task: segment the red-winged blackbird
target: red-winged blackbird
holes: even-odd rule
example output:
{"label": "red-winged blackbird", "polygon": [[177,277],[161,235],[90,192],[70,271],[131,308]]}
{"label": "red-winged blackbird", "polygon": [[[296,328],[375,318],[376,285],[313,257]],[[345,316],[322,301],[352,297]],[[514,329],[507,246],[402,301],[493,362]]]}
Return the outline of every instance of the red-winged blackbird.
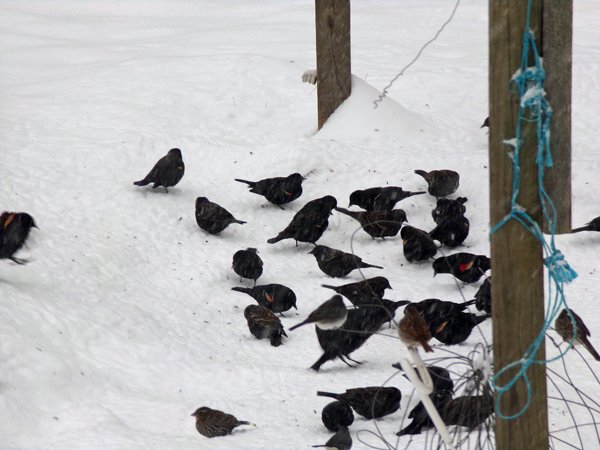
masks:
{"label": "red-winged blackbird", "polygon": [[309,314],[309,316],[303,321],[295,325],[289,329],[291,331],[306,324],[313,323],[319,328],[325,330],[338,328],[343,325],[347,317],[347,309],[340,295],[334,295],[333,297],[323,303]]}
{"label": "red-winged blackbird", "polygon": [[401,394],[400,390],[394,387],[371,386],[370,387],[347,389],[345,392],[340,394],[320,391],[316,392],[318,396],[330,397],[349,404],[356,413],[368,419],[373,419],[380,418],[393,413],[399,409],[401,398]]}
{"label": "red-winged blackbird", "polygon": [[415,306],[408,304],[404,311],[404,316],[400,321],[398,325],[398,331],[400,339],[407,347],[418,348],[419,344],[427,352],[433,352],[433,350],[428,343],[432,336],[427,323]]}
{"label": "red-winged blackbird", "polygon": [[439,411],[442,418],[446,425],[457,425],[473,429],[484,423],[487,418],[493,414],[494,410],[494,400],[492,395],[485,391],[483,395],[471,396],[461,396],[453,399],[443,408]]}
{"label": "red-winged blackbird", "polygon": [[302,193],[302,183],[305,179],[300,173],[294,173],[286,177],[280,177],[268,178],[257,181],[250,181],[242,179],[235,179],[235,181],[241,182],[247,184],[250,188],[250,192],[263,196],[270,202],[279,206],[291,202],[299,197]]}
{"label": "red-winged blackbird", "polygon": [[328,195],[323,197],[310,201],[299,210],[294,216],[288,226],[275,237],[267,240],[268,243],[272,244],[280,241],[284,239],[294,239],[298,246],[298,241],[316,244],[316,241],[321,237],[328,227],[328,218],[333,208],[337,205],[337,200],[332,196]]}
{"label": "red-winged blackbird", "polygon": [[424,231],[408,225],[406,225],[401,229],[401,234],[403,245],[403,253],[408,262],[418,262],[427,260],[433,257],[437,252],[437,246],[429,234]]}
{"label": "red-winged blackbird", "polygon": [[268,284],[264,285],[259,285],[252,288],[238,287],[231,288],[231,290],[241,292],[249,295],[256,300],[258,304],[267,308],[275,313],[281,313],[293,308],[297,309],[296,302],[297,301],[295,293],[289,288],[280,284]]}
{"label": "red-winged blackbird", "polygon": [[591,221],[584,226],[582,227],[572,229],[572,233],[575,233],[583,231],[600,231],[600,217],[596,217]]}
{"label": "red-winged blackbird", "polygon": [[327,449],[346,450],[350,450],[352,446],[352,440],[351,436],[347,427],[340,427],[336,433],[323,445],[314,445],[311,447],[326,447]]}
{"label": "red-winged blackbird", "polygon": [[466,207],[463,205],[469,200],[465,197],[460,197],[456,199],[451,199],[441,198],[437,199],[436,208],[432,212],[432,217],[435,223],[438,224],[442,221],[452,218],[459,217],[463,216],[466,211]]}
{"label": "red-winged blackbird", "polygon": [[217,204],[209,201],[206,197],[197,197],[195,205],[195,213],[196,221],[199,227],[211,234],[216,234],[222,231],[232,223],[245,224],[245,221],[238,220],[224,208]]}
{"label": "red-winged blackbird", "polygon": [[386,289],[392,289],[387,278],[381,276],[377,276],[360,281],[339,286],[335,286],[324,284],[320,286],[331,289],[347,298],[355,306],[362,303],[367,299],[370,303],[370,299],[375,298],[382,299]]}
{"label": "red-winged blackbird", "polygon": [[355,255],[325,246],[321,245],[317,245],[308,253],[314,255],[318,265],[322,272],[329,276],[339,278],[344,277],[354,270],[356,269],[373,268],[383,269],[383,267],[364,263],[361,258]]}
{"label": "red-winged blackbird", "polygon": [[429,323],[434,338],[443,343],[449,345],[455,345],[464,342],[470,335],[474,327],[475,327],[491,316],[491,314],[487,314],[479,316],[471,313],[458,312],[454,312],[442,318]]}
{"label": "red-winged blackbird", "polygon": [[[424,428],[431,428],[435,426],[423,404],[420,400],[417,405],[410,411],[408,418],[412,419],[412,422],[395,434],[398,436],[407,435],[413,435],[420,434]],[[447,406],[452,399],[452,392],[445,390],[441,390],[439,391],[435,391],[431,394],[429,396],[438,412]]]}
{"label": "red-winged blackbird", "polygon": [[379,238],[392,237],[397,235],[404,222],[406,222],[406,214],[403,210],[399,209],[375,211],[351,211],[345,208],[335,207],[336,211],[340,212],[358,221],[361,225],[362,229],[374,239]]}
{"label": "red-winged blackbird", "polygon": [[310,367],[317,372],[325,362],[338,358],[349,366],[353,367],[347,360],[360,364],[359,362],[352,359],[349,355],[358,349],[384,324],[393,319],[397,308],[407,303],[404,301],[399,301],[395,302],[387,299],[382,299],[378,305],[368,305],[358,308],[349,310],[346,321],[341,328],[330,330],[325,330],[315,327],[316,334],[320,345],[324,352],[322,356]]}
{"label": "red-winged blackbird", "polygon": [[30,231],[32,227],[38,228],[33,218],[27,213],[3,212],[0,216],[0,259],[8,259],[20,265],[24,264],[28,261],[18,258],[13,255],[21,249],[28,237]]}
{"label": "red-winged blackbird", "polygon": [[444,220],[440,220],[437,225],[429,234],[432,238],[438,241],[445,246],[452,248],[462,245],[465,239],[468,237],[470,226],[469,220],[463,216],[455,216]]}
{"label": "red-winged blackbird", "polygon": [[263,274],[263,261],[258,255],[257,249],[253,248],[248,248],[245,250],[239,250],[233,255],[232,268],[236,274],[240,275],[240,281],[245,278],[254,280],[254,284],[256,284],[256,280]]}
{"label": "red-winged blackbird", "polygon": [[414,195],[425,194],[424,191],[415,192],[405,191],[400,187],[392,186],[388,186],[386,187],[375,187],[362,190],[356,190],[350,195],[349,207],[355,205],[368,211],[392,210],[397,202]]}
{"label": "red-winged blackbird", "polygon": [[221,411],[212,409],[208,407],[200,407],[191,415],[196,417],[196,429],[202,435],[210,438],[218,436],[224,436],[231,433],[233,429],[241,425],[251,425],[251,423],[246,421],[240,421],[234,416]]}
{"label": "red-winged blackbird", "polygon": [[347,403],[340,401],[335,401],[330,403],[329,403],[323,408],[321,416],[324,426],[331,431],[337,431],[340,426],[347,427],[351,425],[354,421],[354,415],[351,408]]}
{"label": "red-winged blackbird", "polygon": [[465,283],[472,283],[478,281],[491,266],[489,257],[482,255],[476,255],[464,252],[462,252],[443,257],[439,257],[433,262],[434,276],[440,273],[449,273]]}
{"label": "red-winged blackbird", "polygon": [[489,277],[484,280],[483,283],[475,294],[475,305],[478,311],[485,311],[487,314],[492,312],[491,283],[491,278]]}
{"label": "red-winged blackbird", "polygon": [[[555,329],[565,342],[569,343],[573,342],[573,345],[581,344],[586,348],[597,361],[600,361],[600,356],[587,338],[592,335],[581,318],[571,309],[570,312],[575,322],[575,330],[574,330],[572,321],[566,309],[563,309],[556,320],[554,325]],[[572,340],[575,334],[575,341]]]}
{"label": "red-winged blackbird", "polygon": [[182,159],[181,150],[177,148],[172,148],[164,157],[160,158],[144,179],[135,182],[132,184],[139,186],[144,186],[153,183],[152,189],[161,186],[165,187],[166,192],[168,193],[168,188],[176,185],[180,181],[184,174],[185,166]]}
{"label": "red-winged blackbird", "polygon": [[282,336],[288,337],[281,322],[273,312],[263,306],[257,305],[248,305],[244,311],[244,317],[246,318],[248,327],[252,335],[258,339],[269,338],[271,345],[276,347],[282,345]]}
{"label": "red-winged blackbird", "polygon": [[433,196],[438,198],[442,198],[452,194],[458,189],[460,177],[458,173],[451,170],[444,169],[442,170],[433,170],[429,172],[422,170],[415,170],[414,172],[424,178],[428,185],[428,193]]}
{"label": "red-winged blackbird", "polygon": [[425,320],[430,326],[430,331],[433,333],[432,323],[437,322],[452,314],[464,311],[470,305],[474,304],[475,300],[459,303],[449,301],[445,301],[438,299],[433,298],[411,303],[422,315]]}

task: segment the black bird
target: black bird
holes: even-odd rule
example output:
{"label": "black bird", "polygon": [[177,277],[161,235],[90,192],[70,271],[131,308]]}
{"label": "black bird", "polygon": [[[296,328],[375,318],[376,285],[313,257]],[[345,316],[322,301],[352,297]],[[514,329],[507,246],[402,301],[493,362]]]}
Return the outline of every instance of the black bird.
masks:
{"label": "black bird", "polygon": [[494,400],[492,395],[484,391],[483,395],[471,396],[468,395],[455,398],[448,403],[445,408],[440,409],[440,414],[443,420],[446,425],[457,425],[473,429],[484,423],[487,418],[493,414],[494,410]]}
{"label": "black bird", "polygon": [[444,257],[439,257],[433,262],[434,276],[440,273],[449,273],[465,283],[472,283],[478,281],[491,266],[491,262],[489,257],[482,255],[476,255],[464,252],[460,252]]}
{"label": "black bird", "polygon": [[347,403],[340,401],[335,401],[330,403],[329,403],[323,408],[321,416],[324,426],[331,431],[337,431],[340,426],[347,427],[351,425],[354,421],[354,415],[351,408]]}
{"label": "black bird", "polygon": [[460,197],[456,199],[452,199],[442,198],[437,199],[436,208],[432,212],[432,216],[435,223],[438,224],[442,221],[452,218],[459,217],[463,216],[466,211],[466,207],[463,205],[469,200],[465,197]]}
{"label": "black bird", "polygon": [[[435,426],[429,415],[422,401],[419,401],[417,405],[410,411],[408,418],[412,419],[412,422],[395,434],[398,436],[420,434],[424,428],[431,428]],[[429,396],[438,412],[447,406],[452,399],[452,392],[445,390],[441,390],[432,392]]]}
{"label": "black bird", "polygon": [[28,237],[30,231],[32,227],[38,228],[32,216],[27,213],[9,212],[3,212],[0,216],[0,259],[8,259],[20,265],[27,263],[27,260],[21,259],[14,256],[16,252],[21,249]]}
{"label": "black bird", "polygon": [[479,316],[471,313],[459,312],[455,312],[445,317],[429,323],[434,338],[443,343],[449,345],[455,345],[464,342],[470,335],[474,327],[491,317],[491,313]]}
{"label": "black bird", "polygon": [[325,246],[321,245],[317,245],[308,253],[314,255],[318,265],[322,272],[331,277],[343,278],[355,269],[373,268],[384,269],[381,266],[373,265],[363,262],[361,258],[355,255]]}
{"label": "black bird", "polygon": [[[450,376],[450,372],[445,368],[438,366],[434,366],[426,366],[432,380],[433,386],[433,392],[448,391],[452,393],[454,392],[454,384]],[[400,363],[395,363],[391,366],[397,369],[403,371],[403,369]],[[420,380],[421,378],[418,372],[416,372]],[[403,375],[404,377],[408,379],[407,375]]]}
{"label": "black bird", "polygon": [[600,231],[600,216],[595,218],[584,226],[582,227],[576,228],[572,230],[572,233],[575,233],[583,231]]}
{"label": "black bird", "polygon": [[407,221],[406,214],[402,209],[385,210],[377,211],[351,211],[345,208],[335,207],[336,211],[340,212],[358,221],[361,225],[362,229],[374,239],[379,238],[392,237],[397,235],[403,223]]}
{"label": "black bird", "polygon": [[456,216],[444,220],[440,220],[439,224],[428,234],[434,239],[438,241],[445,246],[452,248],[462,245],[465,239],[468,237],[470,226],[469,220],[463,216]]}
{"label": "black bird", "polygon": [[358,349],[384,324],[393,319],[396,311],[399,307],[407,304],[407,301],[394,301],[383,299],[380,305],[369,305],[354,309],[348,310],[346,321],[341,328],[330,330],[323,330],[317,327],[315,329],[319,343],[324,352],[322,356],[310,367],[317,372],[325,362],[338,358],[349,366],[353,367],[347,360],[360,364],[359,362],[352,359],[349,355]]}
{"label": "black bird", "polygon": [[195,205],[195,213],[196,221],[199,227],[211,234],[216,234],[222,231],[232,223],[245,224],[245,221],[238,220],[230,213],[226,209],[215,203],[211,202],[205,197],[197,197]]}
{"label": "black bird", "polygon": [[491,283],[491,278],[489,277],[484,280],[483,283],[475,294],[475,306],[478,311],[485,311],[487,314],[492,312]]}
{"label": "black bird", "polygon": [[581,318],[571,308],[570,312],[575,322],[575,329],[573,328],[573,324],[566,309],[563,309],[556,320],[554,325],[555,329],[565,342],[570,343],[573,341],[573,345],[581,344],[588,350],[595,360],[600,361],[600,356],[590,342],[588,338],[591,334],[589,330]]}
{"label": "black bird", "polygon": [[434,170],[427,172],[423,170],[415,170],[414,172],[424,178],[428,185],[428,193],[433,196],[438,198],[442,198],[452,194],[458,189],[460,177],[458,173],[454,171],[446,169],[441,170]]}
{"label": "black bird", "polygon": [[367,300],[369,301],[373,298],[377,298],[382,299],[386,289],[392,289],[387,278],[381,276],[377,276],[360,281],[339,286],[335,286],[324,284],[320,286],[331,289],[347,298],[353,305],[357,306]]}
{"label": "black bird", "polygon": [[218,436],[224,436],[231,433],[233,429],[241,425],[251,425],[250,422],[238,420],[235,416],[221,411],[212,409],[208,407],[200,407],[191,415],[196,417],[196,428],[199,433],[210,438]]}
{"label": "black bird", "polygon": [[483,123],[480,127],[480,128],[487,127],[489,128],[489,117],[486,117]]}
{"label": "black bird", "polygon": [[290,331],[306,324],[313,323],[319,328],[325,330],[338,328],[345,322],[347,315],[347,310],[342,297],[336,294],[331,298],[323,303],[309,314],[309,316],[303,321],[291,327]]}
{"label": "black bird", "polygon": [[280,284],[268,284],[264,285],[259,285],[251,288],[239,287],[234,287],[230,290],[241,292],[249,295],[256,300],[258,304],[267,308],[275,313],[281,313],[293,308],[297,309],[296,303],[297,299],[295,293],[289,288]]}
{"label": "black bird", "polygon": [[240,281],[244,278],[255,280],[253,281],[256,286],[256,281],[263,273],[263,260],[258,256],[258,252],[256,248],[248,248],[245,250],[239,250],[233,255],[232,268],[236,274],[240,275]]}
{"label": "black bird", "polygon": [[248,327],[252,335],[258,339],[269,338],[271,345],[276,347],[282,345],[282,336],[288,337],[281,322],[271,310],[259,305],[248,305],[244,311],[244,317],[246,318]]}
{"label": "black bird", "polygon": [[401,231],[401,235],[403,244],[403,253],[408,262],[418,262],[427,260],[433,257],[437,252],[437,247],[430,235],[426,232],[417,228],[405,224]]}
{"label": "black bird", "polygon": [[165,187],[166,192],[168,193],[168,187],[176,186],[183,176],[185,170],[185,166],[182,159],[181,150],[177,148],[172,148],[164,157],[160,158],[144,179],[135,182],[132,184],[139,186],[144,186],[153,183],[152,189],[161,186]]}
{"label": "black bird", "polygon": [[328,195],[323,197],[310,201],[299,210],[294,216],[288,226],[275,237],[267,240],[268,243],[272,244],[280,241],[284,239],[294,239],[298,246],[298,241],[303,242],[311,243],[316,245],[316,241],[321,237],[328,227],[328,218],[333,208],[337,205],[337,200],[332,196]]}
{"label": "black bird", "polygon": [[339,394],[335,393],[320,391],[316,392],[318,396],[330,397],[349,404],[356,413],[368,419],[377,419],[393,413],[399,409],[401,398],[401,394],[400,390],[394,387],[371,386],[369,387],[348,389],[343,393]]}
{"label": "black bird", "polygon": [[412,303],[413,306],[420,312],[427,323],[430,324],[430,331],[433,332],[432,323],[437,322],[452,314],[464,311],[470,305],[474,304],[476,300],[458,303],[432,298]]}
{"label": "black bird", "polygon": [[313,445],[313,447],[326,447],[327,449],[346,450],[350,450],[352,446],[352,440],[351,436],[347,427],[340,427],[336,433],[323,445]]}
{"label": "black bird", "polygon": [[235,181],[241,182],[247,184],[250,188],[250,192],[263,196],[270,202],[279,206],[289,203],[298,198],[302,193],[302,183],[305,179],[300,173],[294,173],[286,177],[280,177],[268,178],[257,181],[250,181],[242,179],[235,179]]}
{"label": "black bird", "polygon": [[394,186],[388,186],[386,187],[375,187],[362,190],[355,190],[350,196],[349,206],[355,205],[368,211],[392,210],[397,202],[414,195],[425,194],[424,191],[415,192],[405,191],[400,187]]}

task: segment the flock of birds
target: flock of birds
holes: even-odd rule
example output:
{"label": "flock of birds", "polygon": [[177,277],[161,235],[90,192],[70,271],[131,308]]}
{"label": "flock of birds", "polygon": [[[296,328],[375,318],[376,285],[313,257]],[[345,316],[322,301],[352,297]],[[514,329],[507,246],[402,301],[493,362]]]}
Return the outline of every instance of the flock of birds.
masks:
{"label": "flock of birds", "polygon": [[[405,259],[411,263],[431,261],[434,274],[450,274],[463,283],[474,283],[485,277],[473,300],[457,303],[433,298],[415,302],[384,299],[385,290],[392,288],[384,276],[377,276],[342,285],[322,284],[324,288],[334,290],[335,294],[287,331],[314,323],[318,341],[324,354],[310,367],[317,372],[324,363],[338,358],[349,366],[360,363],[350,356],[384,325],[393,321],[397,309],[405,305],[403,318],[398,322],[398,337],[408,347],[421,348],[426,352],[433,351],[429,343],[433,337],[445,345],[460,344],[468,338],[475,327],[491,316],[491,278],[485,274],[491,268],[488,256],[461,252],[435,258],[441,247],[454,248],[462,245],[469,232],[469,220],[465,217],[467,197],[447,198],[459,188],[459,174],[451,170],[416,171],[428,184],[427,191],[411,192],[395,186],[377,187],[351,192],[348,207],[357,206],[362,210],[351,210],[337,206],[337,199],[329,195],[309,201],[293,216],[285,228],[266,242],[273,244],[288,239],[315,245],[311,251],[320,270],[331,278],[343,278],[355,269],[383,269],[379,266],[365,262],[359,256],[316,243],[328,228],[328,219],[334,210],[357,221],[363,230],[374,239],[393,237],[400,233]],[[257,303],[245,307],[244,314],[250,333],[258,339],[268,339],[273,347],[281,346],[287,334],[278,315],[296,307],[296,295],[290,288],[280,284],[256,285],[263,271],[263,263],[255,247],[236,251],[232,259],[232,270],[243,279],[253,280],[253,287],[233,287],[232,290],[251,296]],[[336,399],[322,410],[322,419],[325,427],[335,433],[326,444],[314,446],[348,450],[353,446],[349,428],[354,420],[353,412],[369,419],[376,419],[395,412],[400,408],[401,392],[395,387],[370,386],[345,390],[342,394],[317,391],[317,395]],[[474,429],[486,421],[494,411],[493,394],[485,383],[482,395],[465,395],[454,397],[454,383],[447,368],[428,366],[434,387],[430,397],[445,423]],[[23,265],[26,260],[15,257],[36,224],[28,213],[4,212],[0,217],[0,257]],[[268,178],[259,181],[235,180],[247,185],[249,190],[281,208],[301,196],[304,176],[295,173],[285,177]],[[170,188],[178,184],[185,172],[181,151],[174,148],[158,161],[146,176],[134,185]],[[232,224],[244,224],[223,207],[203,197],[197,197],[195,205],[195,216],[198,226],[209,234],[217,234]],[[235,427],[251,424],[221,411],[204,406],[194,411],[197,431],[207,437],[228,435]],[[405,210],[395,208],[397,203],[409,197],[426,193],[438,199],[432,217],[436,225],[430,232],[408,225]],[[597,361],[600,357],[588,340],[590,333],[580,317],[571,310],[562,310],[554,327],[566,343],[582,343]],[[407,416],[413,421],[396,434],[416,434],[434,425],[420,401]],[[574,231],[600,231],[600,216]],[[467,311],[473,304],[480,314]],[[344,298],[354,306],[347,309]]]}

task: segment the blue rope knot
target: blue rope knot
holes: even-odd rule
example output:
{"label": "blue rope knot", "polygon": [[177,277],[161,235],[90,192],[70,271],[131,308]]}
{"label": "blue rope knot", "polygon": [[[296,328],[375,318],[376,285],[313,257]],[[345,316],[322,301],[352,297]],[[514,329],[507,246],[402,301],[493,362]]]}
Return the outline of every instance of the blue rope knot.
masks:
{"label": "blue rope knot", "polygon": [[546,258],[545,257],[544,263],[550,272],[555,277],[557,281],[564,283],[570,283],[577,277],[577,273],[573,270],[565,259],[561,251],[555,248],[552,254]]}

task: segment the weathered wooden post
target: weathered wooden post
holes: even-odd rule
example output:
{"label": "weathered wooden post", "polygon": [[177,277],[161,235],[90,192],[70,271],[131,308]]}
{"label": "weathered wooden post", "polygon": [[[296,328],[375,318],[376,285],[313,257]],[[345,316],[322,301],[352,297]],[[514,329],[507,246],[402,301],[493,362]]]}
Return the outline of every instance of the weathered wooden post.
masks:
{"label": "weathered wooden post", "polygon": [[350,31],[350,0],[315,0],[317,72],[318,81],[317,85],[318,107],[318,129],[320,129],[329,117],[336,109],[351,93],[351,54]]}

